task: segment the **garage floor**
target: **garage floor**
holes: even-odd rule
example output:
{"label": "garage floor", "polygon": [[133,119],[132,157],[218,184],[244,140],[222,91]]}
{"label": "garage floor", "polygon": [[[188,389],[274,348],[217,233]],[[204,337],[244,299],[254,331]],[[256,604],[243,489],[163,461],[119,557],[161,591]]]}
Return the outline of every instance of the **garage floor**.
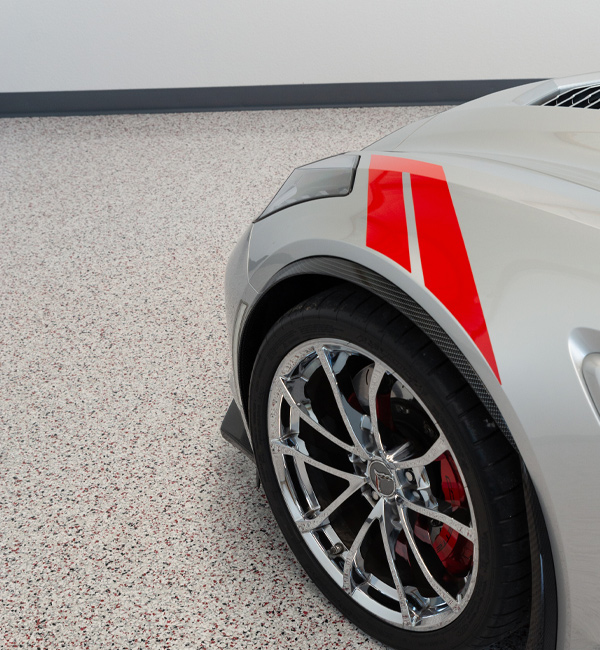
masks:
{"label": "garage floor", "polygon": [[[441,107],[419,107],[11,119],[0,120],[0,477],[0,598],[0,638],[6,648],[262,648],[327,649],[382,648],[341,617],[304,576],[275,526],[250,462],[222,440],[218,428],[229,403],[227,342],[222,293],[225,262],[236,240],[296,165],[366,145],[403,124],[440,111]],[[521,632],[500,648],[521,648],[525,637]]]}

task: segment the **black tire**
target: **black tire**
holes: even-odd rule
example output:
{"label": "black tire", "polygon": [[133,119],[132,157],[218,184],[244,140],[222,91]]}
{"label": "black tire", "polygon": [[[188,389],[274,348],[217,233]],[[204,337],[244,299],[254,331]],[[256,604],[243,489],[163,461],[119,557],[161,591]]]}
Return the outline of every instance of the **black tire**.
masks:
{"label": "black tire", "polygon": [[[528,533],[519,462],[517,455],[464,379],[435,344],[406,318],[374,296],[349,284],[329,289],[289,310],[270,330],[259,351],[251,379],[249,418],[257,463],[264,488],[276,519],[295,556],[326,597],[349,619],[366,633],[390,647],[407,650],[458,650],[485,648],[522,625],[529,606],[530,572]],[[470,595],[463,608],[451,610],[449,622],[423,630],[385,620],[350,596],[324,568],[325,554],[310,549],[293,518],[274,466],[272,444],[269,440],[269,414],[275,412],[269,403],[272,384],[282,360],[305,342],[324,339],[348,342],[349,347],[366,351],[364,359],[380,360],[395,373],[384,375],[389,383],[400,377],[420,402],[415,408],[433,417],[448,443],[450,452],[470,496],[468,506],[470,530],[476,530],[470,553],[479,555],[464,579],[439,573],[438,561],[434,558],[426,568],[438,571],[444,585],[454,585],[458,595],[461,580],[465,580],[464,593]],[[377,489],[353,494],[352,511],[366,499],[368,508],[382,501],[381,509],[395,503],[388,483],[393,480],[371,459],[366,471],[370,487],[374,474]],[[362,572],[350,574],[360,580],[369,575],[361,587],[368,594],[375,576],[385,583],[385,568],[380,570],[382,541],[369,542],[372,558],[364,557]],[[417,450],[422,423],[424,450],[434,439],[423,414],[412,415],[417,433],[410,432],[408,447]],[[399,576],[402,562],[411,567],[408,580],[423,581],[424,572],[417,568],[414,553],[403,561],[398,554],[398,541],[392,542],[393,561]],[[336,520],[334,532],[347,539],[341,531],[351,515],[332,512],[329,519]],[[319,478],[320,470],[309,470],[323,493],[331,489],[329,475]],[[298,464],[289,470],[288,455],[283,455],[293,488],[299,491]],[[327,449],[327,463],[338,462],[335,445],[319,440]],[[379,427],[389,436],[395,436],[393,421],[388,430],[378,414]],[[436,520],[421,520],[421,528],[429,526],[431,540]],[[388,601],[375,590],[372,602],[382,601],[388,608]],[[427,465],[432,486],[437,464]],[[345,557],[351,556],[350,538],[343,544]],[[425,618],[428,607],[410,605]],[[349,559],[347,566],[341,558],[336,566],[355,568]],[[429,491],[437,498],[441,494],[439,485]],[[344,369],[336,377],[342,386]],[[320,508],[325,508],[324,497],[319,496]],[[308,381],[318,381],[316,370]],[[333,546],[326,554],[335,557]],[[370,528],[364,539],[375,534]],[[416,542],[424,554],[423,542]],[[345,501],[344,513],[351,512]],[[463,556],[465,571],[470,567]],[[414,426],[407,420],[403,427]],[[323,548],[330,542],[326,535]],[[310,534],[319,541],[319,533]]]}

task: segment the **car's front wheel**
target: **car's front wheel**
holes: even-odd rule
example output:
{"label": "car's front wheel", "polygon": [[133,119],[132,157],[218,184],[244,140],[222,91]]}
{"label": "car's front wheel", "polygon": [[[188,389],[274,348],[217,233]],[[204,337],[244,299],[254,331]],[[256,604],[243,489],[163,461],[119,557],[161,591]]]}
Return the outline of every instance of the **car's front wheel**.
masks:
{"label": "car's front wheel", "polygon": [[529,572],[527,529],[518,458],[466,382],[438,348],[405,317],[369,294],[348,285],[332,289],[293,308],[273,326],[260,349],[251,380],[250,421],[259,471],[273,512],[290,546],[309,575],[336,607],[368,634],[390,646],[407,650],[483,648],[513,630],[521,621],[528,604]]}

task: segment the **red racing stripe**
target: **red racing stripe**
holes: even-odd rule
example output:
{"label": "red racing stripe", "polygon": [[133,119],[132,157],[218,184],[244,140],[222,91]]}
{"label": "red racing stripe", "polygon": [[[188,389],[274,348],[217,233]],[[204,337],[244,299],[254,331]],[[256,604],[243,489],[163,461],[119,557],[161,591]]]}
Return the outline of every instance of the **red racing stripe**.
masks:
{"label": "red racing stripe", "polygon": [[366,245],[388,257],[409,271],[411,270],[410,263],[406,217],[403,194],[402,173],[385,167],[381,168],[373,165],[373,158],[379,158],[388,159],[388,157],[377,157],[373,156],[369,172],[368,211]]}
{"label": "red racing stripe", "polygon": [[[438,165],[394,157],[373,156],[371,163],[380,174],[380,169],[391,169],[397,179],[402,171],[411,173],[411,184],[422,269],[425,285],[447,308],[467,332],[487,361],[499,382],[500,376],[468,256],[443,169]],[[406,228],[406,218],[403,210],[403,227]],[[387,202],[387,194],[382,200]]]}

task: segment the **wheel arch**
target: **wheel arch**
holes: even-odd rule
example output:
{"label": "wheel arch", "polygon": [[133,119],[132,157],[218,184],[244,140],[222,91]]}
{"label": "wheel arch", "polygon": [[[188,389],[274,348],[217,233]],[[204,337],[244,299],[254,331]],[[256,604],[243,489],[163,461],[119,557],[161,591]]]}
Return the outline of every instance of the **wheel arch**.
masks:
{"label": "wheel arch", "polygon": [[286,311],[313,295],[336,284],[349,283],[368,291],[396,309],[414,323],[442,350],[475,392],[514,449],[518,451],[517,445],[503,416],[485,385],[469,361],[443,328],[427,311],[405,292],[387,279],[369,268],[343,258],[319,256],[300,259],[280,269],[267,283],[246,317],[240,333],[237,352],[238,366],[238,379],[243,408],[246,413],[251,371],[258,351],[265,334]]}

